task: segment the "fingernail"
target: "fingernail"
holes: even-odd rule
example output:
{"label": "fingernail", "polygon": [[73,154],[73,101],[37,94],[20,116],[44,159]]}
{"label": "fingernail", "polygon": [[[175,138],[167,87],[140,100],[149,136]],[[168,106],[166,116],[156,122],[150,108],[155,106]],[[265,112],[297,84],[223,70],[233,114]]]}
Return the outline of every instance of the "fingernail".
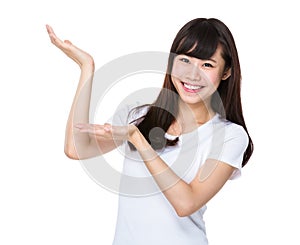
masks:
{"label": "fingernail", "polygon": [[111,128],[109,126],[105,126],[104,129],[105,131],[109,132]]}

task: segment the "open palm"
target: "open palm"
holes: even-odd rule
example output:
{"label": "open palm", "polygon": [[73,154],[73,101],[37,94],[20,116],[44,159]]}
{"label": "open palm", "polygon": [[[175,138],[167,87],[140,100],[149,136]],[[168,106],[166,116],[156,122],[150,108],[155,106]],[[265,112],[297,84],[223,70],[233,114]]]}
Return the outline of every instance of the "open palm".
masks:
{"label": "open palm", "polygon": [[47,25],[46,24],[46,28],[50,38],[51,42],[58,48],[63,51],[66,55],[77,63],[80,67],[85,66],[94,66],[94,61],[92,56],[91,55],[72,44],[69,40],[65,40],[63,41],[59,38],[56,35],[53,30],[51,26]]}

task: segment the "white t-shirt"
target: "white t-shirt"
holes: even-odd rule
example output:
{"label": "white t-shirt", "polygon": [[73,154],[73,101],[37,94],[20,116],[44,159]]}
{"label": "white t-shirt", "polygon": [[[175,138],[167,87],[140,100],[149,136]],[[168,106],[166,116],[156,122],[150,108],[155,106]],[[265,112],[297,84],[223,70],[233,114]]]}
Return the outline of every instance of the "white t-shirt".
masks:
{"label": "white t-shirt", "polygon": [[[115,235],[113,245],[204,245],[208,244],[203,216],[207,206],[205,206],[188,217],[179,217],[172,206],[158,187],[139,155],[137,151],[131,151],[127,143],[122,146],[124,153],[124,159],[123,174],[120,186],[119,208]],[[244,129],[238,125],[224,120],[223,121],[217,113],[212,119],[192,132],[180,136],[177,145],[173,146],[169,146],[157,153],[172,169],[179,177],[189,184],[194,179],[201,165],[209,158],[217,159],[230,165],[236,168],[230,179],[240,177],[243,155],[248,143],[248,137]],[[171,135],[166,134],[165,137],[172,139]],[[114,118],[122,117],[121,114]],[[123,124],[117,123],[114,119],[114,124]]]}

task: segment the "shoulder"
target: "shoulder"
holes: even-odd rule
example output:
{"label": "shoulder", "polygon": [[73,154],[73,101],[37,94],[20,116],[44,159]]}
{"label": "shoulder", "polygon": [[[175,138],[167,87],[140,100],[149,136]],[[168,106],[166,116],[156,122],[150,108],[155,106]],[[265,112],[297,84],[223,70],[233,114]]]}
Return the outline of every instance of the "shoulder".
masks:
{"label": "shoulder", "polygon": [[225,142],[226,140],[237,139],[244,141],[248,144],[248,135],[245,129],[240,125],[232,122],[226,119],[224,119],[219,116],[218,117],[216,121],[218,125],[219,123],[219,128],[221,128],[224,132]]}
{"label": "shoulder", "polygon": [[128,113],[128,123],[132,123],[131,122],[136,120],[140,118],[145,116],[149,110],[151,106],[149,105],[141,105],[143,106],[139,106],[131,107],[131,108]]}
{"label": "shoulder", "polygon": [[129,104],[121,105],[114,111],[112,115],[106,122],[117,126],[122,126],[126,125],[139,118],[143,116],[147,113],[147,106],[142,106],[137,103],[133,104]]}
{"label": "shoulder", "polygon": [[214,130],[218,133],[214,133],[213,138],[210,155],[209,158],[216,159],[229,165],[236,168],[233,175],[230,177],[233,179],[241,175],[242,164],[243,160],[244,153],[249,143],[249,139],[248,135],[246,131],[242,126],[225,119],[218,118],[216,125],[217,130]]}

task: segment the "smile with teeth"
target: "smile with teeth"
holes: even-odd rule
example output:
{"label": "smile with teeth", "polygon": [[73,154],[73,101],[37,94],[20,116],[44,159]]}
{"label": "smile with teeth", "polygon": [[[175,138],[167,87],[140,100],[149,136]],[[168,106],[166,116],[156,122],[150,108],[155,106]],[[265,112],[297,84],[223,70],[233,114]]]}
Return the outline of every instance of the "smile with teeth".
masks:
{"label": "smile with teeth", "polygon": [[206,86],[198,85],[194,85],[183,82],[182,83],[182,84],[185,89],[186,90],[196,92],[200,90]]}

